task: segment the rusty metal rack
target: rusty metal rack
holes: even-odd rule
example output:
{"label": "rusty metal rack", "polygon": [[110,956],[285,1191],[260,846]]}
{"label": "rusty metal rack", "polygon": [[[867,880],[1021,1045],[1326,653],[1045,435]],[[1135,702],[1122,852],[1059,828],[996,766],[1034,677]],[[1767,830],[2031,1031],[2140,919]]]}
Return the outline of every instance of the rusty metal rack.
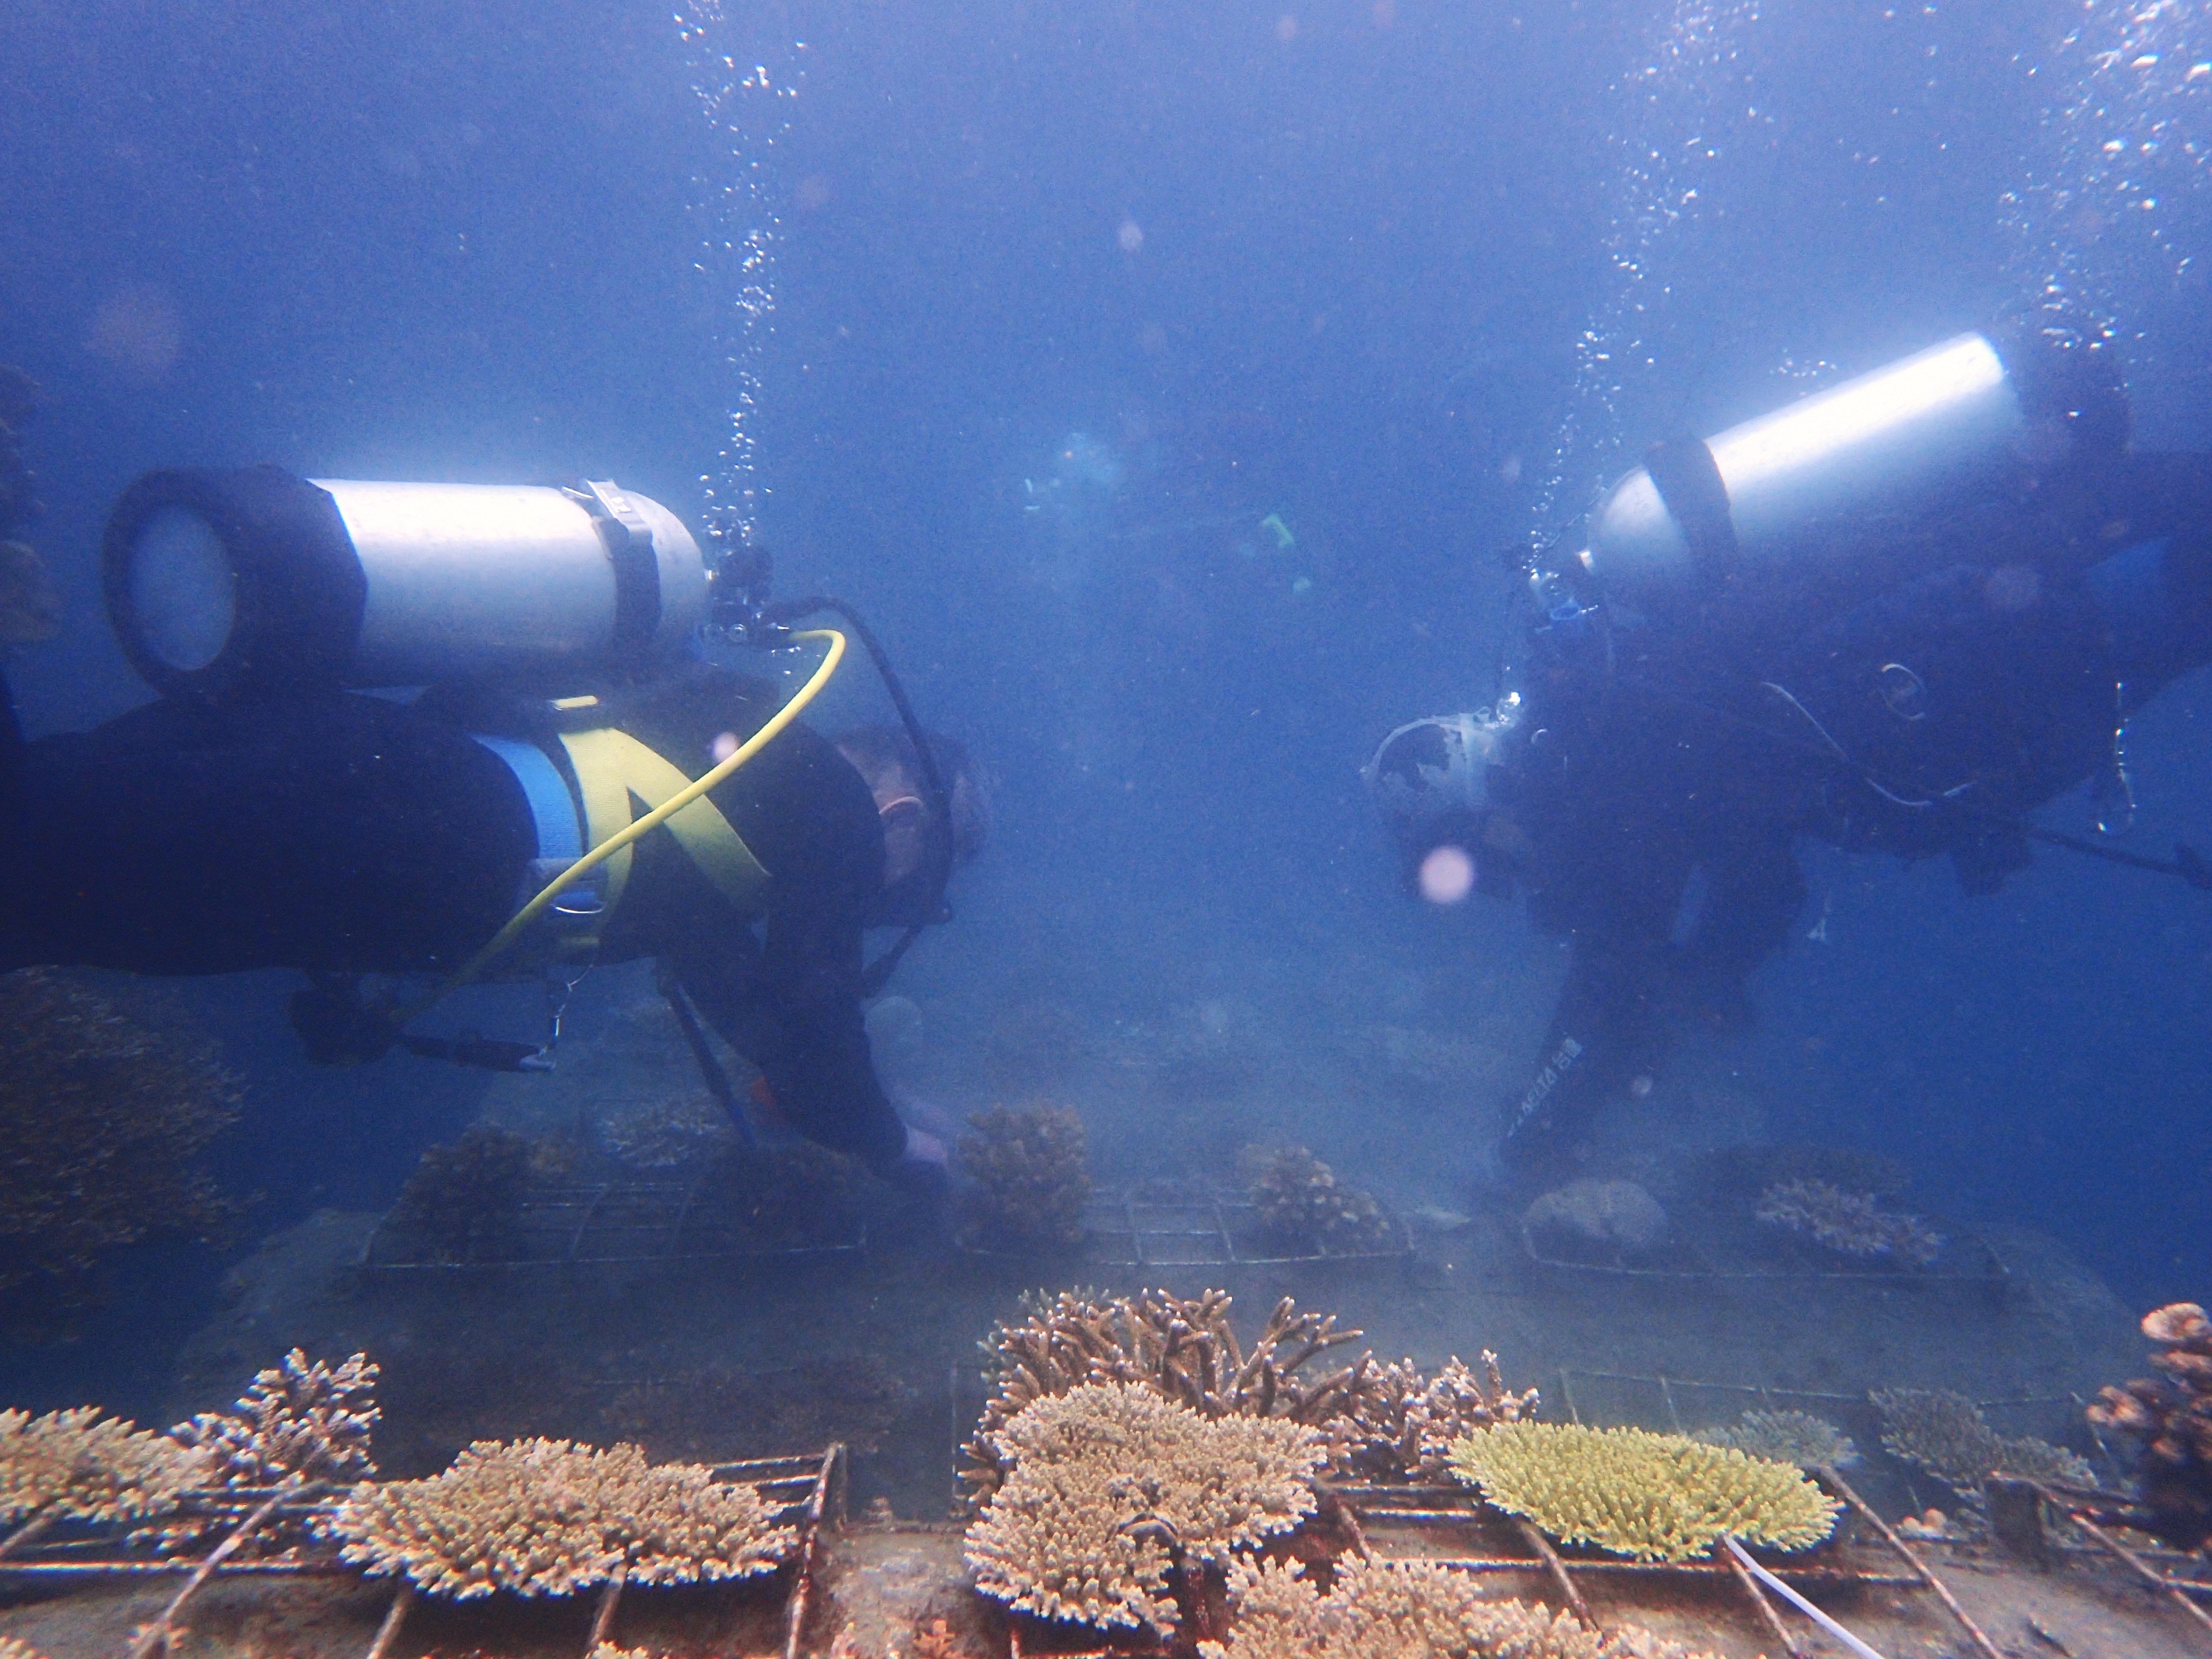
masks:
{"label": "rusty metal rack", "polygon": [[[49,1540],[31,1525],[0,1539],[0,1581],[83,1581],[188,1574],[187,1581],[132,1652],[174,1649],[178,1622],[188,1598],[211,1577],[361,1576],[360,1569],[340,1561],[335,1545],[317,1538],[270,1559],[255,1559],[246,1552],[256,1530],[277,1520],[307,1521],[330,1514],[340,1495],[311,1487],[225,1490],[189,1494],[179,1516],[212,1522],[218,1541],[203,1554],[162,1556],[133,1540],[134,1523],[78,1527],[69,1536]],[[849,1468],[845,1446],[835,1443],[820,1453],[740,1461],[711,1466],[719,1481],[751,1486],[777,1508],[775,1519],[796,1529],[783,1613],[783,1655],[797,1659],[815,1589],[822,1526],[844,1524]],[[371,1651],[380,1656],[387,1650],[417,1595],[402,1580]],[[619,1597],[620,1579],[601,1593],[593,1622],[593,1646],[605,1636]]]}
{"label": "rusty metal rack", "polygon": [[356,1267],[368,1273],[506,1272],[546,1268],[665,1265],[759,1258],[856,1256],[866,1248],[866,1221],[855,1212],[848,1226],[826,1241],[782,1244],[767,1243],[701,1200],[702,1182],[616,1183],[537,1189],[525,1200],[504,1237],[507,1247],[495,1255],[479,1256],[475,1241],[461,1260],[425,1259],[409,1254],[404,1237],[395,1237],[392,1212],[380,1218],[364,1245]]}
{"label": "rusty metal rack", "polygon": [[[1082,1212],[1083,1243],[1068,1253],[1074,1266],[1165,1268],[1201,1266],[1277,1266],[1330,1262],[1402,1262],[1411,1258],[1414,1248],[1404,1221],[1386,1213],[1382,1237],[1374,1248],[1345,1251],[1320,1246],[1307,1251],[1285,1251],[1260,1221],[1256,1207],[1239,1194],[1201,1191],[1187,1195],[1144,1195],[1130,1191],[1110,1190],[1093,1195]],[[974,1249],[969,1254],[994,1258],[1014,1255],[1014,1251]]]}
{"label": "rusty metal rack", "polygon": [[[1689,1285],[1717,1284],[1801,1285],[1813,1284],[1868,1286],[1887,1291],[1900,1287],[2002,1291],[2010,1282],[2010,1270],[1993,1246],[1977,1234],[1952,1230],[1943,1255],[1962,1265],[1939,1270],[1869,1267],[1865,1268],[1819,1267],[1729,1268],[1700,1267],[1642,1267],[1573,1261],[1543,1254],[1523,1225],[1519,1233],[1525,1257],[1534,1266],[1558,1273],[1662,1284],[1670,1282]],[[1980,1264],[1972,1269],[1963,1265],[1970,1261]]]}

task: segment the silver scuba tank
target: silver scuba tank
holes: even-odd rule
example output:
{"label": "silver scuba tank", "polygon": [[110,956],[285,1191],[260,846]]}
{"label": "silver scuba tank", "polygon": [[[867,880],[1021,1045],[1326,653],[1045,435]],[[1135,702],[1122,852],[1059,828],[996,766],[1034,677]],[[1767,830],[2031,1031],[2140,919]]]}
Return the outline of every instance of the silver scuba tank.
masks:
{"label": "silver scuba tank", "polygon": [[116,635],[133,665],[161,692],[212,698],[309,686],[389,687],[482,675],[640,666],[679,648],[709,613],[709,568],[690,532],[661,504],[602,482],[568,488],[306,480],[276,468],[152,472],[127,489],[111,516],[103,548],[103,584]]}
{"label": "silver scuba tank", "polygon": [[1754,578],[1776,569],[1821,521],[1846,513],[1905,508],[1963,483],[2061,465],[2085,447],[2124,442],[2125,401],[2103,352],[2034,333],[2002,349],[1985,333],[1958,337],[1698,442],[1663,444],[1613,487],[1588,519],[1588,544],[1568,574],[1577,584],[1644,608],[1706,595],[1737,577]]}

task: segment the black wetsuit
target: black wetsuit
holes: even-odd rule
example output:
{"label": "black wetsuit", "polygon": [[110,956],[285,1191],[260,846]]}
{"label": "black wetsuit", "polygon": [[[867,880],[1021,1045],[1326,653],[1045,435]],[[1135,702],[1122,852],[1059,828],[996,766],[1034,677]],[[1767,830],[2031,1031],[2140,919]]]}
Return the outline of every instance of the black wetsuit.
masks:
{"label": "black wetsuit", "polygon": [[2212,660],[2212,459],[2130,455],[2094,480],[2026,503],[1978,503],[1929,524],[1877,526],[1894,580],[1853,604],[1798,605],[1818,620],[1777,627],[1785,595],[1744,595],[1745,605],[1615,629],[1610,660],[1554,659],[1529,688],[1528,748],[1492,793],[1525,838],[1533,916],[1571,941],[1571,968],[1534,1081],[1509,1109],[1508,1158],[1544,1164],[1573,1148],[1599,1104],[1656,1071],[1684,1024],[1747,1023],[1746,976],[1784,944],[1807,896],[1793,849],[1800,836],[1911,859],[1948,854],[1966,891],[1990,892],[2029,859],[2026,814],[2109,767],[2116,722],[2178,675]]}
{"label": "black wetsuit", "polygon": [[[492,936],[526,896],[536,826],[516,775],[468,731],[532,739],[563,764],[550,730],[496,704],[410,707],[377,696],[340,693],[216,709],[169,701],[147,706],[90,732],[42,738],[7,756],[0,811],[0,969],[32,964],[100,966],[150,974],[198,975],[276,966],[339,972],[450,972]],[[828,739],[796,723],[712,793],[714,803],[770,874],[757,915],[740,914],[661,830],[645,836],[598,960],[660,957],[714,1026],[761,1068],[781,1111],[808,1137],[887,1170],[902,1157],[906,1134],[873,1073],[861,1015],[862,933],[881,895],[884,833],[867,783]],[[775,687],[726,671],[703,669],[614,706],[617,724],[693,777],[708,769],[718,735],[750,736],[779,704]]]}

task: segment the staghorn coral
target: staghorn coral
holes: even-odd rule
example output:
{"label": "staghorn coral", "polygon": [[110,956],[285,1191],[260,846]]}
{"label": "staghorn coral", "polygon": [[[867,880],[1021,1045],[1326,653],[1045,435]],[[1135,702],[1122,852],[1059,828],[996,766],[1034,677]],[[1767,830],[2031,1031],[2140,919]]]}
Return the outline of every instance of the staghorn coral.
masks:
{"label": "staghorn coral", "polygon": [[1369,1385],[1355,1390],[1346,1414],[1346,1443],[1336,1463],[1343,1469],[1374,1478],[1439,1478],[1449,1472],[1450,1445],[1467,1434],[1499,1424],[1533,1419],[1540,1406],[1539,1391],[1534,1387],[1515,1393],[1505,1387],[1495,1353],[1484,1350],[1480,1374],[1455,1356],[1431,1378],[1425,1378],[1411,1359],[1375,1367],[1368,1372]]}
{"label": "staghorn coral", "polygon": [[[295,1348],[276,1366],[263,1370],[228,1411],[203,1413],[169,1430],[169,1439],[191,1450],[201,1461],[201,1485],[241,1493],[282,1485],[332,1486],[349,1483],[376,1471],[368,1441],[381,1413],[374,1397],[379,1368],[360,1352],[333,1367]],[[132,1537],[170,1553],[199,1544],[230,1523],[220,1512],[173,1519]],[[296,1518],[282,1518],[260,1527],[246,1547],[258,1556],[293,1551],[307,1540],[307,1528]]]}
{"label": "staghorn coral", "polygon": [[359,1352],[333,1367],[293,1348],[276,1366],[263,1370],[228,1412],[200,1414],[171,1430],[172,1438],[207,1455],[214,1484],[230,1488],[264,1487],[291,1478],[307,1483],[337,1484],[375,1473],[368,1447],[371,1432],[382,1413],[374,1397],[379,1367]]}
{"label": "staghorn coral", "polygon": [[1205,1417],[1140,1383],[1103,1382],[1038,1400],[1009,1419],[996,1438],[1011,1471],[967,1533],[966,1553],[981,1592],[1039,1616],[1103,1626],[1142,1626],[1164,1634],[1177,1623],[1170,1575],[1192,1564],[1226,1565],[1232,1553],[1294,1526],[1315,1507],[1313,1480],[1327,1454],[1322,1436],[1304,1425],[1252,1416]]}
{"label": "staghorn coral", "polygon": [[1698,1430],[1691,1437],[1701,1443],[1737,1450],[1751,1457],[1793,1464],[1809,1469],[1847,1468],[1860,1461],[1854,1442],[1836,1425],[1815,1415],[1797,1410],[1746,1410],[1735,1423]]}
{"label": "staghorn coral", "polygon": [[400,1260],[452,1263],[512,1260],[521,1253],[520,1218],[531,1178],[532,1142],[525,1136],[484,1123],[470,1127],[456,1142],[428,1148],[403,1188],[386,1223],[386,1231]]}
{"label": "staghorn coral", "polygon": [[463,1600],[505,1590],[527,1596],[562,1596],[615,1579],[653,1586],[744,1577],[771,1571],[796,1540],[792,1528],[773,1525],[774,1512],[751,1486],[716,1483],[704,1465],[650,1465],[638,1447],[622,1444],[599,1450],[563,1440],[472,1443],[442,1474],[422,1480],[359,1484],[338,1507],[329,1525],[345,1541],[341,1556],[373,1574],[402,1574],[427,1592]]}
{"label": "staghorn coral", "polygon": [[995,1489],[1006,1471],[996,1437],[1006,1424],[1027,1404],[1091,1382],[1139,1382],[1206,1416],[1278,1416],[1315,1426],[1340,1420],[1374,1372],[1370,1359],[1316,1379],[1301,1374],[1309,1363],[1331,1349],[1358,1339],[1361,1332],[1336,1330],[1334,1317],[1297,1313],[1291,1297],[1282,1298],[1248,1353],[1239,1344],[1230,1320],[1232,1299],[1225,1291],[1208,1290],[1189,1300],[1158,1290],[1113,1299],[1083,1291],[1063,1291],[1031,1307],[1021,1324],[1000,1323],[982,1343],[991,1392],[977,1433],[961,1449],[967,1464],[959,1475],[976,1502]]}
{"label": "staghorn coral", "polygon": [[969,1115],[973,1133],[961,1135],[957,1150],[958,1171],[975,1184],[963,1194],[959,1237],[970,1248],[1066,1247],[1082,1242],[1083,1212],[1091,1194],[1087,1136],[1082,1120],[1073,1109],[1041,1103],[1016,1109],[996,1106]]}
{"label": "staghorn coral", "polygon": [[1604,1635],[1584,1629],[1570,1616],[1514,1601],[1489,1599],[1474,1577],[1423,1560],[1350,1560],[1340,1565],[1326,1595],[1306,1577],[1298,1564],[1276,1561],[1240,1562],[1231,1570],[1231,1593],[1235,1620],[1227,1643],[1200,1643],[1202,1659],[1692,1659],[1686,1650],[1632,1626]]}
{"label": "staghorn coral", "polygon": [[2102,1389],[2086,1413],[2090,1423],[2127,1437],[2137,1448],[2134,1480],[2160,1537],[2184,1548],[2199,1548],[2212,1536],[2212,1323],[2200,1304],[2174,1303],[2145,1316],[2140,1328],[2160,1349],[2150,1361],[2165,1376]]}
{"label": "staghorn coral", "polygon": [[200,1153],[237,1115],[236,1085],[217,1064],[212,1042],[154,1028],[122,1012],[69,974],[27,968],[0,977],[0,1328],[21,1339],[40,1339],[65,1333],[75,1316],[96,1301],[96,1270],[104,1256],[154,1235],[205,1237],[229,1218],[233,1209],[197,1166]]}
{"label": "staghorn coral", "polygon": [[135,1521],[175,1510],[182,1494],[204,1481],[209,1461],[204,1454],[123,1419],[103,1416],[97,1407],[81,1407],[36,1417],[20,1410],[0,1411],[0,1526],[48,1511],[66,1518],[98,1522]]}
{"label": "staghorn coral", "polygon": [[1788,1551],[1808,1547],[1828,1536],[1838,1508],[1796,1468],[1674,1436],[1638,1430],[1517,1423],[1483,1431],[1455,1442],[1450,1455],[1454,1474],[1480,1487],[1486,1500],[1497,1508],[1524,1516],[1565,1542],[1588,1544],[1638,1559],[1684,1561],[1705,1553],[1723,1535]]}
{"label": "staghorn coral", "polygon": [[1882,1416],[1884,1446],[1896,1456],[1925,1469],[1965,1496],[1978,1495],[1984,1478],[1993,1471],[2074,1485],[2094,1485],[2094,1471],[2076,1455],[2034,1437],[2011,1438],[1996,1434],[1972,1401],[1948,1389],[1895,1389],[1874,1392],[1869,1397]]}
{"label": "staghorn coral", "polygon": [[1759,1222],[1808,1240],[1832,1252],[1858,1260],[1889,1260],[1916,1267],[1927,1265],[1940,1254],[1944,1237],[1913,1216],[1881,1210],[1870,1194],[1851,1193],[1814,1178],[1775,1183],[1763,1192],[1754,1214]]}
{"label": "staghorn coral", "polygon": [[1282,1245],[1304,1254],[1356,1254],[1382,1249],[1392,1243],[1390,1224],[1371,1193],[1341,1183],[1330,1167],[1302,1146],[1249,1146],[1239,1154],[1239,1167],[1262,1231]]}

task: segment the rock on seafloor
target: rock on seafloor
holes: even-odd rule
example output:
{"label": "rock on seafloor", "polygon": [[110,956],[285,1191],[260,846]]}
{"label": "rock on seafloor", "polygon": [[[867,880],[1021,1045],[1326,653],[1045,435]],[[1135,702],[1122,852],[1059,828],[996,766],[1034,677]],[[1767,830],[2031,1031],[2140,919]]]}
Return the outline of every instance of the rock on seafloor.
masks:
{"label": "rock on seafloor", "polygon": [[1540,1250],[1567,1260],[1601,1263],[1647,1255],[1664,1246],[1669,1236],[1668,1217],[1661,1204],[1641,1185],[1624,1180],[1580,1179],[1538,1196],[1523,1214],[1523,1226],[1531,1243]]}

